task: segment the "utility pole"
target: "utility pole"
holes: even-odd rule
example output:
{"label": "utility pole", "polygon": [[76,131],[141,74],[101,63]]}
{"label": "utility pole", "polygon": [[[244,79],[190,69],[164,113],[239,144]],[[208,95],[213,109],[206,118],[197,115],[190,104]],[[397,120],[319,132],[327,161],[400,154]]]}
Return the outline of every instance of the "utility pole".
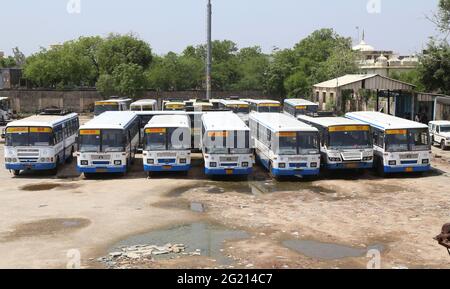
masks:
{"label": "utility pole", "polygon": [[207,9],[207,35],[206,68],[206,97],[208,100],[211,99],[212,83],[211,75],[212,67],[212,9],[211,0],[208,0]]}

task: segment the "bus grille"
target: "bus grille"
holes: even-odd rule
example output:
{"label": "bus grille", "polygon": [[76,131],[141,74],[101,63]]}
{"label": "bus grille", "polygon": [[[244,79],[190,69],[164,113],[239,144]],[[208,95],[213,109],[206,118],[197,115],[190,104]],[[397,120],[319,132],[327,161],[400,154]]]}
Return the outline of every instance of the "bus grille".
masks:
{"label": "bus grille", "polygon": [[240,157],[220,157],[220,162],[238,162],[239,158]]}
{"label": "bus grille", "polygon": [[158,159],[158,163],[161,164],[171,164],[176,163],[176,159]]}
{"label": "bus grille", "polygon": [[97,161],[97,160],[101,161],[105,160],[109,160],[111,159],[111,155],[92,155],[91,158],[93,161]]}
{"label": "bus grille", "polygon": [[344,161],[360,161],[362,158],[362,154],[359,152],[345,152],[341,154]]}
{"label": "bus grille", "polygon": [[37,163],[38,159],[39,158],[19,158],[19,162],[22,163]]}
{"label": "bus grille", "polygon": [[38,158],[39,156],[39,149],[18,149],[17,151],[17,155],[19,159],[22,158]]}
{"label": "bus grille", "polygon": [[419,155],[417,154],[402,154],[404,155],[400,155],[400,159],[403,160],[409,160],[418,159],[419,157]]}
{"label": "bus grille", "polygon": [[221,163],[221,166],[224,167],[236,167],[239,165],[236,163]]}

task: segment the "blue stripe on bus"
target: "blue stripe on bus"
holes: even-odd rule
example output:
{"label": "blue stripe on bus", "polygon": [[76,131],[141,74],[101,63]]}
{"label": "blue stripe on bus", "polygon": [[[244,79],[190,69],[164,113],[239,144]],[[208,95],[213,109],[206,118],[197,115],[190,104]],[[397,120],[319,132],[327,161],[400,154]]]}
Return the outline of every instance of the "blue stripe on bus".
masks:
{"label": "blue stripe on bus", "polygon": [[83,167],[77,166],[77,169],[79,173],[125,173],[127,170],[127,166],[123,166],[107,167]]}
{"label": "blue stripe on bus", "polygon": [[398,167],[384,166],[384,172],[387,173],[398,173],[407,172],[408,169],[412,169],[413,171],[411,172],[426,172],[430,170],[431,170],[431,165],[426,165],[428,166],[418,166],[402,167]]}
{"label": "blue stripe on bus", "polygon": [[284,169],[272,169],[272,174],[275,176],[312,176],[319,175],[320,173],[320,169],[306,169],[302,170]]}
{"label": "blue stripe on bus", "polygon": [[149,172],[177,172],[186,171],[190,170],[191,166],[192,165],[173,165],[169,166],[155,165],[144,165],[144,171]]}
{"label": "blue stripe on bus", "polygon": [[29,163],[25,164],[6,164],[5,166],[7,170],[51,170],[56,168],[56,164],[52,163]]}
{"label": "blue stripe on bus", "polygon": [[[253,169],[251,168],[242,168],[224,169],[217,169],[205,168],[205,174],[208,175],[249,175],[252,173]],[[234,171],[233,172],[232,174],[229,174],[226,172],[230,170]]]}

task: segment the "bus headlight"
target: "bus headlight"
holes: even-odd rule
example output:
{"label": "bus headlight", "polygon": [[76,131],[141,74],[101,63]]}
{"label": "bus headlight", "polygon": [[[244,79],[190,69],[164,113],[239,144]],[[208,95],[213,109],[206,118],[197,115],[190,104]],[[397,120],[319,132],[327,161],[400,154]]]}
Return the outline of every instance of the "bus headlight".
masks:
{"label": "bus headlight", "polygon": [[249,163],[247,162],[243,162],[242,165],[242,167],[249,167]]}
{"label": "bus headlight", "polygon": [[181,159],[180,160],[181,165],[182,164],[186,164],[187,163],[187,159],[183,158]]}
{"label": "bus headlight", "polygon": [[389,161],[389,165],[391,166],[395,166],[397,163],[394,159],[393,161]]}
{"label": "bus headlight", "polygon": [[422,162],[422,164],[429,164],[430,163],[429,159],[423,159]]}
{"label": "bus headlight", "polygon": [[332,162],[341,162],[341,158],[335,158],[331,157],[328,159]]}
{"label": "bus headlight", "polygon": [[81,160],[80,163],[82,166],[87,166],[88,165],[88,161],[86,160]]}
{"label": "bus headlight", "polygon": [[115,160],[114,163],[114,165],[118,166],[122,165],[122,161],[120,160]]}
{"label": "bus headlight", "polygon": [[215,162],[210,162],[210,167],[214,168],[217,167],[217,163]]}
{"label": "bus headlight", "polygon": [[318,164],[319,163],[313,162],[310,164],[311,169],[312,168],[317,168]]}
{"label": "bus headlight", "polygon": [[154,159],[148,159],[147,162],[147,164],[152,165],[154,164]]}
{"label": "bus headlight", "polygon": [[5,158],[5,162],[7,163],[11,163],[12,161],[12,159],[10,158]]}
{"label": "bus headlight", "polygon": [[286,164],[284,163],[279,163],[278,167],[282,169],[286,168]]}

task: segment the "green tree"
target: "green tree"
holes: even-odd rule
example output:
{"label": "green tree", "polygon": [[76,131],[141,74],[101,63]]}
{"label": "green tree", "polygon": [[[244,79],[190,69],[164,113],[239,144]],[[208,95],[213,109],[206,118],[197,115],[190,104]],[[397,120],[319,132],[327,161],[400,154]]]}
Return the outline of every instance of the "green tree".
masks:
{"label": "green tree", "polygon": [[110,34],[97,48],[96,58],[100,69],[100,73],[112,74],[116,67],[122,64],[135,64],[140,66],[144,69],[146,69],[150,66],[153,57],[151,48],[147,43],[139,39],[135,36],[131,34],[124,35],[114,34]]}
{"label": "green tree", "polygon": [[8,57],[0,58],[0,68],[11,68],[16,66],[16,62],[14,58],[15,57],[9,56]]}
{"label": "green tree", "polygon": [[241,49],[238,53],[236,57],[237,57],[239,78],[236,83],[231,85],[232,90],[260,90],[263,88],[265,79],[269,64],[269,57],[262,53],[261,49],[258,45],[254,47],[249,47]]}
{"label": "green tree", "polygon": [[418,69],[420,76],[420,82],[424,85],[427,90],[439,93],[450,94],[450,45],[446,42],[439,42],[431,41],[428,45],[426,51],[421,57],[421,64]]}
{"label": "green tree", "polygon": [[111,75],[107,74],[102,74],[97,84],[97,89],[103,94],[101,95],[110,96],[115,95],[127,97],[134,97],[139,96],[146,87],[146,79],[144,75],[144,71],[142,67],[136,64],[132,63],[123,63],[116,67]]}
{"label": "green tree", "polygon": [[425,85],[422,83],[421,74],[419,68],[405,72],[400,73],[398,72],[391,73],[390,76],[391,78],[404,82],[412,84],[416,86],[415,90],[418,92],[424,92],[426,89]]}

